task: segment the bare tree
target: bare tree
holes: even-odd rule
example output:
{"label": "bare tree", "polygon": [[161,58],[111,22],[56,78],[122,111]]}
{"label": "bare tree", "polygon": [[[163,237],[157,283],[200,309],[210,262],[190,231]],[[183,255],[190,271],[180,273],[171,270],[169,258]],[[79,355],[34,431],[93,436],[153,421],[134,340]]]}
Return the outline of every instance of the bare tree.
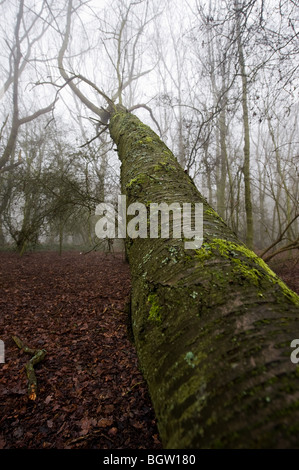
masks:
{"label": "bare tree", "polygon": [[[17,14],[15,22],[14,35],[13,42],[9,45],[10,51],[8,76],[2,87],[1,93],[2,98],[11,85],[13,89],[12,94],[12,114],[9,134],[0,160],[0,173],[11,170],[21,163],[21,158],[16,162],[10,160],[13,156],[17,139],[19,128],[23,125],[36,119],[40,116],[53,110],[56,100],[47,106],[38,110],[31,114],[26,116],[20,117],[19,104],[20,98],[19,94],[20,82],[20,78],[28,62],[33,44],[39,40],[46,31],[47,26],[43,27],[40,33],[39,33],[31,39],[29,35],[47,2],[42,2],[41,10],[36,15],[30,24],[26,25],[24,17],[24,0],[20,0]],[[26,52],[22,51],[22,44],[26,45]],[[23,32],[20,31],[23,24]]]}

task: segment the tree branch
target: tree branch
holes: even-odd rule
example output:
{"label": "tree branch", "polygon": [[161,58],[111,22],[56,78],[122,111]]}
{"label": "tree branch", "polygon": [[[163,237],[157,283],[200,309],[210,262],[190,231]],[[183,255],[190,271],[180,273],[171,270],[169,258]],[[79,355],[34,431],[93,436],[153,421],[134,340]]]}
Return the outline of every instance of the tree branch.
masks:
{"label": "tree branch", "polygon": [[68,84],[75,95],[93,112],[99,116],[104,123],[107,118],[106,111],[93,104],[79,89],[73,82],[73,79],[77,77],[86,82],[100,93],[100,95],[104,97],[108,103],[108,106],[112,100],[107,101],[106,95],[99,90],[93,83],[86,79],[82,76],[74,75],[73,77],[69,77],[63,65],[64,55],[67,49],[69,41],[70,35],[71,20],[72,10],[72,0],[69,0],[67,12],[67,19],[66,28],[63,41],[58,57],[58,64],[59,70],[61,75]]}
{"label": "tree branch", "polygon": [[285,234],[289,228],[293,223],[299,216],[298,212],[293,218],[286,226],[285,228],[274,242],[268,247],[264,250],[260,256],[262,258],[266,261],[267,261],[278,254],[279,253],[283,251],[286,251],[293,248],[296,248],[296,244],[298,243],[298,239],[290,242],[289,244],[284,247],[283,247],[272,254],[265,257],[265,254],[269,251],[280,242],[282,241]]}
{"label": "tree branch", "polygon": [[143,108],[147,110],[149,113],[152,119],[157,127],[159,131],[160,135],[162,135],[162,132],[158,122],[157,121],[154,116],[151,108],[145,104],[139,104],[132,106],[128,111],[130,112],[134,110],[139,108]]}

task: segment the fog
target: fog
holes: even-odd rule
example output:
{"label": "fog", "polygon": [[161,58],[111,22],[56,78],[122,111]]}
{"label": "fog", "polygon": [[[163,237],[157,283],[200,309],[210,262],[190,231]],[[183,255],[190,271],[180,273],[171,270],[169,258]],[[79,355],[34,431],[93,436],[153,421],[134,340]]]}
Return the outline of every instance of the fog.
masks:
{"label": "fog", "polygon": [[120,103],[153,129],[174,153],[209,203],[238,235],[260,253],[273,245],[272,252],[289,248],[298,248],[298,160],[299,150],[298,127],[298,43],[299,11],[297,1],[287,0],[196,0],[140,0],[84,1],[5,0],[0,2],[1,23],[0,156],[0,247],[17,249],[20,253],[41,247],[89,249],[99,244],[94,231],[96,205],[104,201],[116,201],[120,191],[120,164],[104,118],[104,111],[113,103]]}

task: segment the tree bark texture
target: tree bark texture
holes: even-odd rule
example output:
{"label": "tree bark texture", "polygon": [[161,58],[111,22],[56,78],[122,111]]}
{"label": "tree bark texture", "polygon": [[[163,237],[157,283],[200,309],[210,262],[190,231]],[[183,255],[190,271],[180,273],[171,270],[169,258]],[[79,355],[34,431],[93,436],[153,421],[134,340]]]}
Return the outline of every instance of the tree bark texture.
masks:
{"label": "tree bark texture", "polygon": [[204,242],[200,249],[186,251],[183,238],[138,238],[125,240],[132,277],[132,292],[131,305],[133,333],[141,368],[148,385],[164,448],[287,448],[299,446],[299,393],[298,389],[299,367],[292,363],[290,343],[298,335],[299,297],[284,284],[257,255],[242,244],[200,193],[167,147],[154,132],[135,116],[120,110],[115,112],[110,121],[110,134],[116,144],[121,164],[121,180],[122,194],[127,194],[127,204],[139,201],[148,207],[150,203],[203,203]]}

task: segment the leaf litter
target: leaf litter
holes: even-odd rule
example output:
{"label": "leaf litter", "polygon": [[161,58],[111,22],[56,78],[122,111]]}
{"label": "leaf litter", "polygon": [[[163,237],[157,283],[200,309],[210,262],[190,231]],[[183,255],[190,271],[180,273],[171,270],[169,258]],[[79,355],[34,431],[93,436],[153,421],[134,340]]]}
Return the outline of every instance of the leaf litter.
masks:
{"label": "leaf litter", "polygon": [[[0,365],[0,448],[111,449],[162,449],[157,428],[157,424],[146,384],[138,367],[138,361],[135,349],[128,337],[126,306],[131,288],[129,267],[121,254],[106,254],[97,252],[81,255],[77,252],[66,252],[61,255],[51,252],[37,252],[20,257],[15,253],[0,253],[0,338],[5,343],[5,363]],[[37,395],[34,401],[28,398],[25,366],[29,356],[18,348],[12,338],[15,334],[30,348],[48,351],[44,360],[35,366],[37,382]]]}

